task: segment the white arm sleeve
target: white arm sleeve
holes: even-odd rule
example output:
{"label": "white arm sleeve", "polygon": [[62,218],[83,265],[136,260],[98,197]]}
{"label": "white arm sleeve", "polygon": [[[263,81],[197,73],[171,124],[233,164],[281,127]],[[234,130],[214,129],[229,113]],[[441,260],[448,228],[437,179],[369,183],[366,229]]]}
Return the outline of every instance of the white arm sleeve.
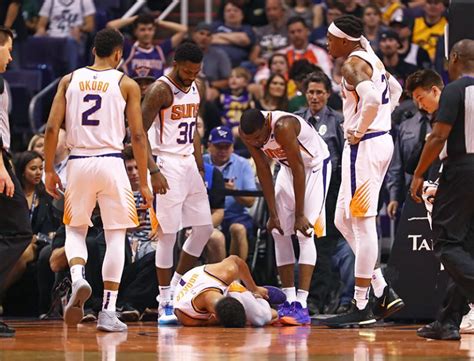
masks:
{"label": "white arm sleeve", "polygon": [[399,104],[399,100],[403,90],[400,84],[397,80],[393,75],[390,75],[389,79],[388,80],[390,96],[391,109],[392,113],[393,111]]}
{"label": "white arm sleeve", "polygon": [[357,132],[356,137],[363,136],[377,115],[378,109],[381,103],[381,98],[377,92],[373,82],[369,80],[367,80],[358,84],[355,89],[360,98],[362,102],[361,111],[361,118],[358,123],[356,129]]}

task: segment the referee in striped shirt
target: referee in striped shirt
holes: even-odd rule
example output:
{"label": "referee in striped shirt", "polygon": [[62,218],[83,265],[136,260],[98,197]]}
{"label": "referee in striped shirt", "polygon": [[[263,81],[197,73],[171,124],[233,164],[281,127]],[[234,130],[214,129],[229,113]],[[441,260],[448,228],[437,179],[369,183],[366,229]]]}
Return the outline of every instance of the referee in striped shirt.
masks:
{"label": "referee in striped shirt", "polygon": [[453,340],[460,340],[459,327],[463,314],[468,312],[468,302],[474,302],[474,192],[471,187],[474,177],[474,40],[461,40],[453,46],[449,59],[449,74],[453,82],[446,86],[441,95],[439,109],[436,116],[432,132],[425,145],[410,187],[411,195],[415,201],[420,202],[424,174],[435,159],[439,156],[443,162],[443,169],[432,213],[434,250],[450,276],[450,280],[445,301],[436,321],[417,330],[418,336],[432,339]]}

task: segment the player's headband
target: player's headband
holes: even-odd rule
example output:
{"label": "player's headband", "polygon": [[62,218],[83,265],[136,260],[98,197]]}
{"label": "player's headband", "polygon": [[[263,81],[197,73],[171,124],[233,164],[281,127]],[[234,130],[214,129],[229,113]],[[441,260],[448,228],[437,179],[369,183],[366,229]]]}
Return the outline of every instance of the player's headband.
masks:
{"label": "player's headband", "polygon": [[344,38],[351,41],[360,41],[361,39],[361,37],[356,38],[350,36],[337,27],[334,23],[335,22],[332,22],[329,27],[328,30],[328,32],[335,36],[339,38]]}

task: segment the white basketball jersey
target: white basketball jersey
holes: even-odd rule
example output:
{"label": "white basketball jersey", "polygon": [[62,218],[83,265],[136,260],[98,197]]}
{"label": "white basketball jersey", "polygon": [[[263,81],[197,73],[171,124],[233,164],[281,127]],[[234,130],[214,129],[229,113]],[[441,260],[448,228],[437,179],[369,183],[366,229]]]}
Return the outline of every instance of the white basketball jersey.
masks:
{"label": "white basketball jersey", "polygon": [[215,289],[225,295],[227,292],[229,286],[205,270],[205,266],[200,266],[189,271],[182,277],[178,286],[175,291],[174,304],[174,308],[179,309],[187,315],[194,318],[203,319],[208,319],[211,315],[206,311],[202,311],[197,309],[194,304],[194,298],[208,289]]}
{"label": "white basketball jersey", "polygon": [[320,166],[325,159],[329,157],[329,153],[327,145],[315,129],[315,128],[308,124],[304,119],[297,115],[281,111],[262,111],[262,113],[265,117],[271,128],[271,133],[269,138],[262,148],[263,152],[270,158],[274,159],[285,166],[289,166],[286,153],[277,142],[274,135],[274,128],[277,121],[281,118],[286,116],[290,116],[298,119],[301,127],[300,132],[297,137],[300,147],[301,154],[305,168],[314,168]]}
{"label": "white basketball jersey", "polygon": [[2,139],[4,149],[8,150],[10,146],[10,134],[9,117],[8,113],[9,105],[9,97],[6,83],[3,93],[0,96],[0,136]]}
{"label": "white basketball jersey", "polygon": [[120,88],[120,82],[124,74],[114,69],[98,71],[85,67],[73,72],[71,81],[66,92],[66,122],[67,144],[72,150],[71,154],[81,155],[96,154],[103,154],[109,152],[120,152],[123,148],[123,141],[126,135],[125,122],[125,112],[126,103]]}
{"label": "white basketball jersey", "polygon": [[194,151],[193,143],[194,135],[200,102],[200,97],[197,85],[194,81],[186,92],[177,85],[168,76],[163,76],[158,79],[169,86],[173,95],[173,102],[168,108],[162,109],[155,119],[156,139],[156,145],[152,148],[154,156],[162,152],[183,155],[191,155]]}
{"label": "white basketball jersey", "polygon": [[[371,80],[374,84],[375,88],[381,99],[381,104],[378,109],[377,115],[369,127],[368,132],[379,131],[389,131],[391,128],[391,108],[389,86],[385,68],[382,62],[375,54],[371,54],[365,51],[354,51],[348,56],[355,56],[361,58],[371,65],[373,71]],[[354,88],[347,88],[349,87],[343,77],[342,82],[343,111],[344,119],[344,128],[345,132],[355,129],[361,117],[361,100]]]}

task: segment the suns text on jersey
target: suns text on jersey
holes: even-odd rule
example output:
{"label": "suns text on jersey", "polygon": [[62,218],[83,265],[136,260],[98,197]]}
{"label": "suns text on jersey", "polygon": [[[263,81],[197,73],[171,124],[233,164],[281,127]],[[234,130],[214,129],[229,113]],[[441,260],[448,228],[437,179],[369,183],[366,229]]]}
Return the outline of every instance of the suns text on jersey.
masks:
{"label": "suns text on jersey", "polygon": [[174,120],[179,120],[185,118],[196,118],[198,114],[199,107],[199,103],[193,103],[189,104],[176,104],[172,106],[171,113],[171,119]]}

